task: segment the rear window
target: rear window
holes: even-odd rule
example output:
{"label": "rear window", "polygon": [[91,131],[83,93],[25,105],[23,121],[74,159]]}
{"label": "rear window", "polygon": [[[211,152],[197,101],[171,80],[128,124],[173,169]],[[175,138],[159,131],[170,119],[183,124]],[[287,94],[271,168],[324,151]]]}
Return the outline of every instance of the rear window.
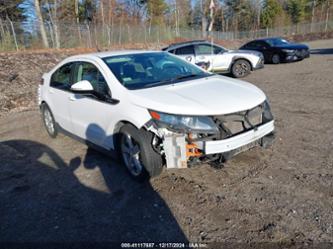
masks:
{"label": "rear window", "polygon": [[188,46],[187,46],[179,48],[176,49],[176,54],[179,55],[193,55],[194,53],[194,46],[192,45]]}

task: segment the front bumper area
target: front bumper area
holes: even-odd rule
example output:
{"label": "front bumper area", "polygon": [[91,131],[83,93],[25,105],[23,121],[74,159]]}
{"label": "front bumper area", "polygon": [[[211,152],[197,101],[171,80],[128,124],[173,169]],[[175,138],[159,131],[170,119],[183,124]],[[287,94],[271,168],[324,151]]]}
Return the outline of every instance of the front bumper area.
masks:
{"label": "front bumper area", "polygon": [[219,131],[213,131],[209,133],[203,132],[193,132],[190,130],[175,130],[169,127],[164,127],[153,121],[147,122],[146,129],[156,134],[156,139],[153,139],[153,147],[164,157],[167,168],[186,168],[194,166],[200,163],[215,162],[221,162],[241,152],[249,149],[255,146],[261,146],[266,149],[274,140],[274,119],[271,113],[269,105],[267,101],[259,105],[247,110],[223,115],[211,116],[212,119]]}
{"label": "front bumper area", "polygon": [[264,68],[264,58],[263,57],[261,58],[260,59],[257,64],[253,67],[253,71],[256,70]]}
{"label": "front bumper area", "polygon": [[302,49],[304,50],[298,50],[292,53],[286,53],[284,59],[285,62],[290,62],[302,60],[306,58],[309,58],[310,56],[310,51],[308,50]]}
{"label": "front bumper area", "polygon": [[225,139],[216,141],[210,141],[204,142],[203,148],[204,154],[208,155],[209,154],[218,154],[227,152],[235,150],[257,141],[258,140],[271,133],[274,131],[274,120],[271,121],[255,128],[249,131],[234,136],[230,138]]}
{"label": "front bumper area", "polygon": [[188,145],[187,137],[185,134],[169,133],[164,136],[163,145],[167,168],[184,168],[191,167],[189,161],[190,158],[200,158],[200,161],[205,161],[205,158],[210,157],[222,157],[226,160],[239,153],[256,146],[261,146],[266,148],[272,144],[275,136],[274,133],[274,120],[273,120],[247,131],[231,137],[220,140],[199,141]]}

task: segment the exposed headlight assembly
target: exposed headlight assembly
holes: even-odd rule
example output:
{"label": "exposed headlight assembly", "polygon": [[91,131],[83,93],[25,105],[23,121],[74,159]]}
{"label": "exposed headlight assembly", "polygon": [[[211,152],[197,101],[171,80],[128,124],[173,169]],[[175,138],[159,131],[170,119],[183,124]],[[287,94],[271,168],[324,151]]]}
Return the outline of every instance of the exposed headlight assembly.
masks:
{"label": "exposed headlight assembly", "polygon": [[273,120],[273,116],[271,112],[270,106],[268,100],[266,100],[263,104],[263,121],[264,123]]}
{"label": "exposed headlight assembly", "polygon": [[158,126],[172,129],[173,130],[179,130],[188,132],[201,133],[209,133],[211,134],[216,133],[219,131],[212,118],[205,116],[188,116],[168,114],[155,111],[149,111],[152,118],[157,124]]}

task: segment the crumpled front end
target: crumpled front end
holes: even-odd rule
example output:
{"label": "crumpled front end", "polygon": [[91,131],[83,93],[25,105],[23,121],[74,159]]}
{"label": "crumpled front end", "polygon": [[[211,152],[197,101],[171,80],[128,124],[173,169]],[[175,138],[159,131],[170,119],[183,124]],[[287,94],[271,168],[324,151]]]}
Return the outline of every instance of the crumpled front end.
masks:
{"label": "crumpled front end", "polygon": [[274,142],[274,120],[268,102],[266,101],[261,104],[249,110],[223,115],[219,115],[210,117],[216,128],[207,131],[201,130],[182,129],[168,126],[153,119],[146,124],[146,129],[154,133],[156,137],[155,141],[153,145],[164,157],[167,168],[187,168],[199,163],[218,161],[222,162],[239,153],[256,146],[261,146],[265,148]]}

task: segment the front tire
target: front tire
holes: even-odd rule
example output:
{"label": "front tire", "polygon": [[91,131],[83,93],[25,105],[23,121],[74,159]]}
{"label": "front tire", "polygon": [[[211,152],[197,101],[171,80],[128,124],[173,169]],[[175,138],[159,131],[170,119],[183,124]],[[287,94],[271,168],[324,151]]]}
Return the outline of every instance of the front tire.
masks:
{"label": "front tire", "polygon": [[272,57],[272,60],[271,60],[273,64],[279,64],[280,62],[280,56],[278,54],[274,54]]}
{"label": "front tire", "polygon": [[162,160],[161,155],[156,152],[152,147],[153,135],[151,132],[146,131],[142,129],[139,130],[132,125],[126,124],[120,129],[119,144],[119,150],[121,158],[128,171],[133,178],[137,180],[142,181],[159,175],[162,171]]}
{"label": "front tire", "polygon": [[251,70],[251,66],[249,62],[245,60],[241,59],[236,61],[235,62],[232,66],[231,72],[234,77],[237,78],[241,78],[247,76],[249,74]]}
{"label": "front tire", "polygon": [[41,110],[43,122],[47,132],[48,133],[50,137],[54,138],[57,136],[58,132],[58,131],[54,117],[50,109],[47,104],[43,103],[41,107]]}

